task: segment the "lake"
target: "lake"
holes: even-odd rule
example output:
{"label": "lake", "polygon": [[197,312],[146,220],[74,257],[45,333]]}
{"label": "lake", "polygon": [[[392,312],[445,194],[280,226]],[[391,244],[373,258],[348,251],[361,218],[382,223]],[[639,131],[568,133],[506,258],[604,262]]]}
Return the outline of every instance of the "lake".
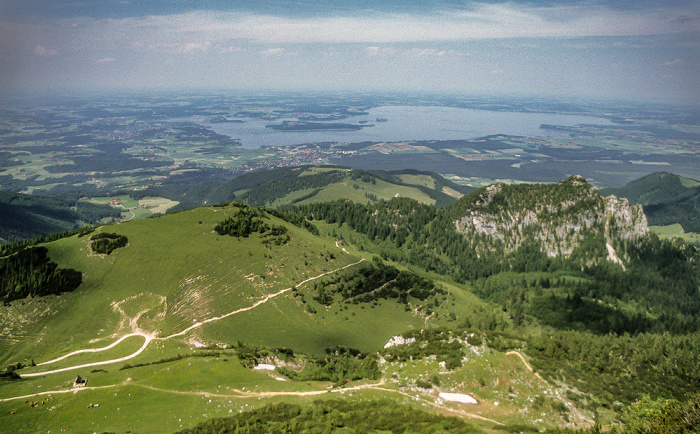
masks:
{"label": "lake", "polygon": [[[332,142],[344,142],[349,143],[366,142],[432,140],[450,140],[471,139],[488,135],[501,134],[535,137],[542,136],[562,136],[568,134],[560,131],[540,129],[541,124],[563,125],[568,126],[582,124],[613,125],[607,119],[585,116],[539,113],[509,112],[481,110],[436,106],[383,106],[370,109],[368,115],[350,117],[337,122],[357,124],[364,121],[374,125],[355,131],[276,131],[264,126],[279,123],[283,120],[273,121],[250,118],[239,118],[245,123],[208,123],[204,124],[219,134],[225,135],[235,139],[240,139],[244,148],[257,148],[261,146],[283,146],[307,143]],[[386,119],[386,122],[377,122],[376,119]]]}

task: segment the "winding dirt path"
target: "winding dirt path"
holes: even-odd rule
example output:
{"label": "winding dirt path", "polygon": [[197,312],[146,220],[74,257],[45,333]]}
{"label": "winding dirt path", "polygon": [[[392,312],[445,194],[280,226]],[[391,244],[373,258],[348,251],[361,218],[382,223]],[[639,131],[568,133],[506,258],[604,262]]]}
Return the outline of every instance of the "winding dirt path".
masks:
{"label": "winding dirt path", "polygon": [[[144,344],[135,352],[127,356],[121,358],[72,366],[55,370],[33,373],[21,374],[22,378],[47,375],[71,370],[116,363],[126,361],[136,357],[144,351],[153,339],[153,336],[145,334],[140,334],[131,334],[127,336],[140,335],[145,338]],[[90,352],[89,350],[80,350],[65,356],[74,355],[80,352]],[[91,352],[103,351],[108,347],[98,349]],[[112,347],[121,341],[123,338],[109,346]],[[57,361],[58,359],[52,361],[41,363],[44,364]]]}
{"label": "winding dirt path", "polygon": [[123,383],[112,384],[101,386],[89,386],[78,388],[39,392],[29,395],[18,396],[6,398],[0,398],[0,402],[6,402],[16,400],[26,399],[33,398],[40,396],[62,394],[72,393],[74,394],[82,391],[91,390],[95,390],[106,389],[115,387],[127,384],[126,382],[121,382]]}
{"label": "winding dirt path", "polygon": [[368,389],[377,390],[389,393],[395,393],[414,400],[418,400],[440,410],[460,415],[464,417],[478,419],[498,425],[503,425],[502,423],[485,417],[458,409],[441,405],[432,401],[397,390],[381,387],[388,383],[383,379],[377,383],[365,384],[345,388],[317,390],[298,392],[248,392],[237,389],[231,389],[233,393],[223,393],[200,391],[185,391],[160,388],[152,386],[134,383],[127,381],[117,384],[93,387],[86,387],[75,389],[48,391],[27,395],[5,398],[0,398],[0,402],[15,400],[28,399],[40,396],[71,393],[76,393],[87,390],[97,390],[127,385],[165,393],[170,393],[178,395],[201,396],[235,399],[258,398],[266,398],[282,396],[297,396],[301,397],[322,395],[330,393],[342,393]]}
{"label": "winding dirt path", "polygon": [[418,396],[411,395],[405,392],[393,389],[381,387],[388,383],[383,379],[377,383],[365,384],[349,387],[337,389],[330,389],[295,392],[280,391],[278,392],[249,392],[238,389],[231,389],[233,393],[224,393],[200,391],[186,391],[167,389],[147,385],[132,383],[126,381],[118,384],[94,387],[87,387],[76,389],[49,391],[29,395],[0,399],[0,402],[21,399],[26,399],[43,395],[50,395],[64,393],[76,393],[83,390],[94,390],[114,387],[122,385],[129,385],[159,392],[181,395],[214,397],[226,399],[267,398],[283,396],[296,396],[300,397],[324,395],[330,393],[343,394],[347,392],[369,389],[398,394],[404,396],[413,400],[417,400],[443,411],[460,415],[464,417],[477,419],[498,425],[503,425],[502,423],[482,416],[464,411],[460,409],[445,406]]}
{"label": "winding dirt path", "polygon": [[[155,338],[159,340],[166,340],[175,337],[184,335],[191,330],[211,322],[220,320],[233,315],[253,309],[261,304],[265,303],[271,299],[289,291],[293,288],[291,287],[278,291],[277,293],[271,294],[256,302],[253,305],[233,311],[218,317],[213,317],[203,321],[196,323],[182,331],[163,338]],[[297,286],[302,285],[310,281],[318,279],[326,275],[340,271],[363,262],[364,258],[359,261],[334,270],[323,273],[317,276],[311,277],[303,281],[299,282]]]}
{"label": "winding dirt path", "polygon": [[337,389],[332,389],[298,392],[248,392],[237,389],[231,389],[235,394],[227,394],[203,392],[190,392],[174,390],[170,390],[143,385],[133,385],[153,390],[168,393],[191,395],[204,395],[212,397],[225,398],[267,398],[281,396],[313,396],[322,395],[330,393],[342,393],[368,389],[377,390],[389,393],[399,394],[408,398],[420,401],[438,409],[470,418],[478,419],[498,425],[504,425],[504,424],[489,418],[454,408],[441,405],[432,401],[397,390],[381,387],[387,383],[383,378],[380,382],[371,384],[365,384],[356,386]]}
{"label": "winding dirt path", "polygon": [[133,336],[142,336],[147,339],[150,336],[144,333],[135,332],[123,336],[116,341],[109,345],[101,348],[93,349],[84,349],[75,351],[67,354],[58,358],[37,364],[39,366],[54,363],[75,355],[83,353],[94,353],[108,350],[114,347],[126,339]]}
{"label": "winding dirt path", "polygon": [[[44,365],[54,363],[75,355],[85,353],[94,353],[109,350],[131,336],[142,336],[145,340],[143,345],[135,352],[127,356],[115,359],[72,366],[64,368],[53,370],[34,373],[21,374],[21,377],[34,377],[62,372],[77,369],[123,362],[134,358],[143,352],[153,340],[165,340],[184,335],[193,329],[208,323],[220,320],[236,314],[250,310],[286,292],[291,291],[292,287],[289,287],[272,294],[267,295],[250,306],[233,311],[221,316],[215,317],[196,323],[180,332],[172,334],[166,337],[160,338],[144,332],[134,332],[123,336],[111,344],[101,348],[93,349],[84,349],[75,351],[55,359],[40,363],[37,365]],[[340,271],[358,264],[366,260],[363,258],[358,261],[318,275],[306,279],[296,284],[299,286],[327,275]]]}

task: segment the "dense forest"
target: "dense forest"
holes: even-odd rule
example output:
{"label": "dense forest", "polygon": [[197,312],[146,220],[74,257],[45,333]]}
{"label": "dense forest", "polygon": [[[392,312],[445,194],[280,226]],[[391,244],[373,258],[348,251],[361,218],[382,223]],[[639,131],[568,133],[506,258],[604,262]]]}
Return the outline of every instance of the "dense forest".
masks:
{"label": "dense forest", "polygon": [[101,205],[80,201],[73,195],[63,195],[43,196],[4,192],[0,192],[0,236],[0,242],[4,240],[12,242],[63,231],[70,230],[86,225],[98,224],[104,219],[117,219],[121,216],[121,212],[106,205]]}
{"label": "dense forest", "polygon": [[395,299],[404,304],[408,303],[409,299],[425,301],[430,297],[434,298],[439,294],[447,294],[444,290],[437,287],[433,281],[406,270],[400,270],[392,266],[387,265],[377,257],[370,263],[363,263],[357,268],[339,273],[332,277],[326,277],[313,285],[314,293],[313,298],[321,304],[328,306],[336,302],[338,298],[344,303],[366,303],[381,299]]}
{"label": "dense forest", "polygon": [[25,248],[15,253],[0,258],[0,296],[4,302],[20,299],[29,296],[41,296],[71,291],[78,287],[82,281],[82,273],[73,269],[64,269],[58,268],[56,263],[49,260],[47,247],[42,246]]}

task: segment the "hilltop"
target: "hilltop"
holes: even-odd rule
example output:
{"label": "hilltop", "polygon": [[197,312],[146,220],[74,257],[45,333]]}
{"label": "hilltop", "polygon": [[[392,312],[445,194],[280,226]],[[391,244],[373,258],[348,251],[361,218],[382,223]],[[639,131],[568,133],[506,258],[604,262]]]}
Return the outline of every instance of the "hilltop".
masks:
{"label": "hilltop", "polygon": [[[64,234],[34,248],[18,244],[3,247],[1,260],[8,277],[33,273],[36,286],[53,275],[81,276],[47,295],[26,287],[32,297],[7,297],[0,320],[3,329],[0,361],[10,366],[0,378],[0,409],[5,425],[18,432],[61,429],[88,430],[176,431],[213,418],[252,409],[271,414],[300,407],[332,412],[340,398],[358,412],[375,411],[359,403],[383,398],[427,412],[458,416],[473,426],[469,430],[537,430],[555,426],[591,426],[595,418],[608,424],[651,389],[661,398],[684,400],[700,387],[700,354],[687,349],[700,346],[700,253],[681,241],[661,240],[648,230],[641,208],[622,199],[606,198],[579,176],[554,184],[494,185],[471,192],[450,205],[438,207],[400,195],[379,200],[298,201],[291,208],[266,208],[233,201]],[[338,185],[381,186],[379,178],[352,178],[354,171],[305,167],[288,173],[295,184],[305,177],[341,177]],[[271,187],[285,185],[269,179],[256,197],[255,188],[228,190],[240,198],[266,197],[265,204],[288,202],[293,193]],[[46,249],[41,270],[18,259],[24,250],[39,254]],[[403,173],[415,184],[429,181],[420,173]],[[4,294],[16,291],[16,284],[2,281]],[[86,387],[74,386],[76,375],[89,378]],[[291,407],[262,407],[288,401]]]}
{"label": "hilltop", "polygon": [[[563,255],[568,256],[588,238],[604,237],[609,254],[608,259],[619,262],[612,247],[612,242],[638,238],[647,232],[647,221],[640,205],[633,206],[625,199],[618,199],[613,196],[604,198],[580,176],[574,176],[555,185],[534,185],[508,186],[504,184],[494,184],[471,195],[459,204],[459,212],[464,216],[455,221],[456,230],[469,238],[501,243],[503,252],[509,253],[515,251],[525,243],[535,243],[550,257]],[[476,249],[483,252],[493,247],[476,245]]]}
{"label": "hilltop", "polygon": [[600,192],[606,195],[612,194],[626,198],[633,203],[642,205],[651,225],[665,226],[679,223],[686,232],[700,233],[700,181],[664,172],[657,172],[643,177],[629,183],[623,187],[615,189],[604,189]]}
{"label": "hilltop", "polygon": [[257,172],[241,175],[223,183],[205,183],[189,188],[177,196],[170,195],[172,199],[182,200],[185,204],[198,205],[236,200],[254,206],[269,206],[278,207],[290,205],[327,201],[342,197],[360,203],[374,202],[398,196],[411,198],[417,201],[440,206],[452,204],[461,196],[474,189],[456,184],[435,173],[415,170],[389,171],[367,171],[337,166],[300,166],[302,167],[283,168]]}

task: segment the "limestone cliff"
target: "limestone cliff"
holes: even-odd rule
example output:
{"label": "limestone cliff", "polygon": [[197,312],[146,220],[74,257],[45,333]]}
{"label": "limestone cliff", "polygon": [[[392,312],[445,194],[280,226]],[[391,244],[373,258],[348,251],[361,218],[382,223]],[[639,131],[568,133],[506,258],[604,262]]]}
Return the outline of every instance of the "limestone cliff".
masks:
{"label": "limestone cliff", "polygon": [[457,232],[465,235],[477,251],[498,250],[508,253],[517,249],[526,242],[534,243],[549,256],[569,255],[587,239],[596,239],[604,240],[609,260],[621,263],[613,247],[617,242],[641,236],[647,232],[647,221],[640,205],[632,205],[625,199],[619,199],[614,196],[604,197],[581,176],[573,176],[557,184],[533,184],[509,185],[498,183],[479,190],[462,199],[460,206],[460,216],[454,222]]}

